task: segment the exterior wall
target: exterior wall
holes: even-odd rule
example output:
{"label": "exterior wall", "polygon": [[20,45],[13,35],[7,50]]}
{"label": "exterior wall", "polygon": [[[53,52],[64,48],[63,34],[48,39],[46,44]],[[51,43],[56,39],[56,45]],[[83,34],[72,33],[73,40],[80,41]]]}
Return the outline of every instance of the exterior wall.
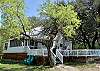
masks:
{"label": "exterior wall", "polygon": [[59,49],[64,49],[62,50],[70,49],[71,51],[72,47],[72,41],[69,41],[65,40],[65,39],[61,33],[59,33],[61,32],[57,33],[56,37],[54,39],[53,44],[53,48],[52,49],[56,47]]}
{"label": "exterior wall", "polygon": [[46,49],[46,46],[44,45],[41,44],[43,43],[38,43],[38,47],[37,45],[38,49]]}
{"label": "exterior wall", "polygon": [[78,56],[80,57],[75,56],[65,57],[64,55],[64,60],[63,58],[64,63],[69,62],[81,62],[82,63],[91,62],[89,63],[94,62],[98,62],[96,63],[100,62],[100,57],[91,56],[93,57],[89,56],[85,57],[87,56]]}
{"label": "exterior wall", "polygon": [[65,57],[65,55],[63,61],[65,62],[63,63],[68,62],[80,62],[85,63],[87,59],[85,56],[83,57],[84,56],[80,57],[82,56],[79,57],[75,56]]}
{"label": "exterior wall", "polygon": [[3,59],[7,59],[16,60],[24,60],[26,58],[27,54],[28,53],[5,53],[4,52]]}
{"label": "exterior wall", "polygon": [[[7,59],[10,60],[8,59],[13,60],[19,61],[19,62],[23,60],[27,57],[27,53],[5,53],[4,52],[3,59]],[[48,57],[46,56],[34,56],[35,58],[35,60],[33,60],[32,64],[37,65],[47,65],[48,63]]]}
{"label": "exterior wall", "polygon": [[36,64],[39,65],[47,65],[48,63],[48,57],[46,56],[38,56],[37,61],[36,59]]}

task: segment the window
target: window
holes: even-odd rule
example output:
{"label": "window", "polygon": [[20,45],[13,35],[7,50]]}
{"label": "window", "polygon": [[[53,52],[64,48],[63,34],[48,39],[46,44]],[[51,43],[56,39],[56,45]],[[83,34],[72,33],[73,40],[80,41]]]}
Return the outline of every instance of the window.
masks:
{"label": "window", "polygon": [[22,46],[22,44],[21,40],[13,39],[15,40],[10,40],[10,47],[13,47]]}
{"label": "window", "polygon": [[31,39],[30,42],[29,47],[30,45],[30,49],[34,49],[34,40]]}
{"label": "window", "polygon": [[27,45],[28,40],[25,40],[24,42],[24,46],[28,46]]}
{"label": "window", "polygon": [[35,42],[35,46],[38,46],[38,42]]}
{"label": "window", "polygon": [[30,48],[32,49],[34,49],[32,48],[37,49],[38,44],[39,43],[33,40],[30,40]]}
{"label": "window", "polygon": [[60,47],[63,47],[63,44],[60,44]]}
{"label": "window", "polygon": [[33,46],[34,46],[34,40],[30,40],[30,45]]}
{"label": "window", "polygon": [[38,43],[39,42],[35,42],[35,46],[34,44],[35,47],[33,48],[37,49]]}
{"label": "window", "polygon": [[8,43],[5,43],[5,45],[4,49],[7,50],[8,46]]}

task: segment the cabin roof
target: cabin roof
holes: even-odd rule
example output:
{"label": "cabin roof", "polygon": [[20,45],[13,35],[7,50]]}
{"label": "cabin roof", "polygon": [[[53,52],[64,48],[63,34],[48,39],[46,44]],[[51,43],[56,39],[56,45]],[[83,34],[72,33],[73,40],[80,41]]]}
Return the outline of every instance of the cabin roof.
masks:
{"label": "cabin roof", "polygon": [[[38,26],[40,27],[33,28],[30,32],[26,32],[26,35],[30,36],[31,38],[37,40],[35,39],[39,40],[37,39],[41,40],[39,39],[45,40],[49,39],[47,38],[49,37],[43,34],[44,27]],[[25,38],[28,39],[28,37]],[[23,35],[22,36],[23,38]]]}
{"label": "cabin roof", "polygon": [[36,36],[40,34],[40,32],[41,34],[44,28],[39,26],[40,27],[33,28],[30,32],[26,32],[27,35]]}

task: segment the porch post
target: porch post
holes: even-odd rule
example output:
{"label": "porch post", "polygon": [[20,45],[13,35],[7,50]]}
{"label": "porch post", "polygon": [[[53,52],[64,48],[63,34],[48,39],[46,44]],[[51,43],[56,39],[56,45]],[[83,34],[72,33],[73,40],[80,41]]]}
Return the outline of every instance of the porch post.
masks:
{"label": "porch post", "polygon": [[8,42],[8,49],[10,46],[10,39]]}
{"label": "porch post", "polygon": [[22,43],[22,48],[24,45],[24,40]]}
{"label": "porch post", "polygon": [[29,43],[27,39],[27,48]]}

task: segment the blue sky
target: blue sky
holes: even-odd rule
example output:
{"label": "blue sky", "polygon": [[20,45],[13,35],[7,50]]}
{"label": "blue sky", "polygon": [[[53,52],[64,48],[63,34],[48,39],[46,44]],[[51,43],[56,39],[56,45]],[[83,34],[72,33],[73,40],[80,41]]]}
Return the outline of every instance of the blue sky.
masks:
{"label": "blue sky", "polygon": [[38,16],[39,12],[37,11],[41,8],[40,7],[44,0],[25,0],[25,5],[26,9],[25,7],[25,12],[27,16]]}
{"label": "blue sky", "polygon": [[[26,7],[25,12],[27,16],[38,16],[39,12],[36,10],[40,9],[41,3],[42,5],[44,1],[47,1],[45,0],[25,0],[25,5]],[[50,0],[53,1],[58,1],[56,0]],[[65,0],[63,1],[67,1],[69,0]],[[62,0],[58,0],[60,1]],[[71,1],[72,0],[70,0],[70,1]]]}

